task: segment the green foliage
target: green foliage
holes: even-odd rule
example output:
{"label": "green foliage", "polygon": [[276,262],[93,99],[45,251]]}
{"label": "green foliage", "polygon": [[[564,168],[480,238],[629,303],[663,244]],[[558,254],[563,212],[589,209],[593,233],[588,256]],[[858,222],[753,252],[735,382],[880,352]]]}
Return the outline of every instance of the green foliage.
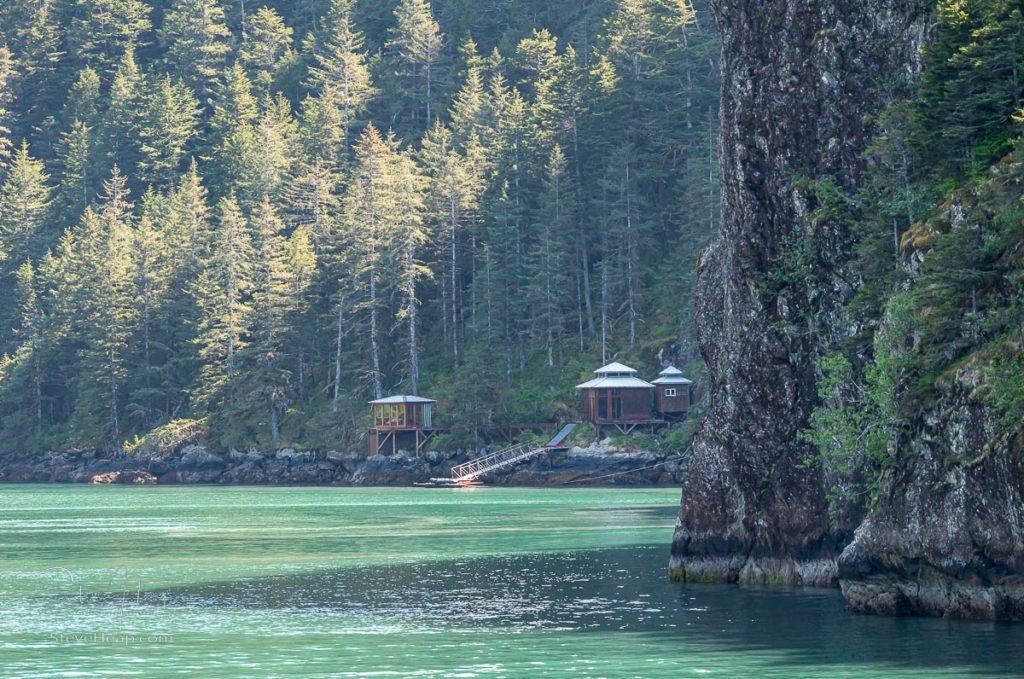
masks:
{"label": "green foliage", "polygon": [[437,416],[460,445],[475,445],[507,424],[569,420],[577,412],[575,384],[597,365],[615,358],[652,365],[659,360],[697,361],[691,305],[696,283],[694,260],[718,228],[718,45],[703,3],[553,0],[542,7],[526,0],[368,3],[349,0],[243,5],[216,0],[11,0],[0,4],[0,280],[24,298],[0,308],[0,442],[15,449],[73,445],[115,448],[174,422],[204,419],[206,440],[219,445],[276,445],[286,441],[323,447],[361,446],[370,395],[421,390],[441,400]]}
{"label": "green foliage", "polygon": [[812,281],[815,275],[814,266],[815,256],[814,241],[800,232],[793,232],[783,237],[780,241],[780,251],[775,260],[772,267],[765,275],[761,283],[762,290],[767,294],[776,294],[785,289],[800,288],[805,286]]}
{"label": "green foliage", "polygon": [[1019,433],[1024,422],[1024,356],[1020,355],[1019,346],[1013,355],[1003,357],[992,366],[990,379],[992,392],[991,397],[996,418],[996,425],[1000,433],[1013,434]]}
{"label": "green foliage", "polygon": [[699,418],[691,417],[683,424],[681,428],[674,428],[661,439],[658,450],[663,454],[668,455],[683,455],[690,449],[698,426],[700,421]]}

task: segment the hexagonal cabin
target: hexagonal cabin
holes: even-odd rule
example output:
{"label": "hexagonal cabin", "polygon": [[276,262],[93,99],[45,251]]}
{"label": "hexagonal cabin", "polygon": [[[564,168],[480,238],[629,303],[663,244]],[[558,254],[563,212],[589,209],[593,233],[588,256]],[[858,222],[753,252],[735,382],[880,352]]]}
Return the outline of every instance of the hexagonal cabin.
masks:
{"label": "hexagonal cabin", "polygon": [[389,451],[393,455],[400,449],[414,450],[418,456],[421,453],[424,445],[440,431],[433,425],[433,406],[436,400],[410,395],[397,395],[369,402],[371,406],[372,424],[368,438],[368,451],[371,456]]}
{"label": "hexagonal cabin", "polygon": [[629,433],[641,424],[650,424],[657,421],[654,409],[654,385],[636,377],[637,370],[619,363],[612,363],[595,371],[596,378],[575,387],[581,392],[581,414],[583,419],[594,424],[600,438],[602,425],[615,426],[621,433]]}
{"label": "hexagonal cabin", "polygon": [[652,382],[656,390],[656,411],[660,416],[669,421],[676,422],[685,419],[693,401],[693,385],[692,381],[684,377],[682,372],[673,366],[670,366],[661,371],[659,378]]}

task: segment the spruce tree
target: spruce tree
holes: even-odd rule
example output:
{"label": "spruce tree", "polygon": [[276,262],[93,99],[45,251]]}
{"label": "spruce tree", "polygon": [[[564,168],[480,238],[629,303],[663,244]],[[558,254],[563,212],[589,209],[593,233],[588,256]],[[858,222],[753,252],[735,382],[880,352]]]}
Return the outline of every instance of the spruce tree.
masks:
{"label": "spruce tree", "polygon": [[[414,97],[412,117],[415,126],[420,129],[430,128],[434,115],[435,101],[444,44],[444,35],[433,16],[429,0],[402,0],[394,12],[396,25],[391,29],[391,38],[388,43]],[[421,109],[424,115],[420,119]]]}
{"label": "spruce tree", "polygon": [[130,46],[125,52],[115,73],[108,96],[109,104],[102,122],[102,150],[110,166],[115,165],[126,170],[129,176],[133,175],[140,159],[139,144],[139,136],[144,124],[145,98],[145,80],[136,61],[134,49]]}
{"label": "spruce tree", "polygon": [[35,159],[30,155],[27,142],[23,142],[13,159],[5,180],[0,190],[0,242],[10,258],[19,265],[27,259],[41,256],[56,235],[44,232],[49,214],[51,190],[48,184],[49,178],[41,161]]}
{"label": "spruce tree", "polygon": [[292,319],[300,301],[294,297],[286,241],[283,235],[284,224],[266,195],[253,216],[253,232],[255,239],[252,298],[251,344],[244,377],[246,402],[263,404],[268,414],[271,447],[276,448],[280,441],[280,421],[293,396],[292,374],[288,369],[289,349],[288,324]]}
{"label": "spruce tree", "polygon": [[330,100],[340,113],[346,146],[350,143],[351,129],[364,113],[368,104],[377,92],[372,83],[362,34],[354,28],[352,17],[353,0],[332,0],[328,14],[323,18],[320,31],[306,40],[305,46],[311,61],[308,84],[311,88],[322,91],[321,97]]}
{"label": "spruce tree", "polygon": [[205,103],[230,51],[230,32],[225,23],[224,9],[217,0],[175,0],[166,14],[159,35],[161,43],[167,47],[167,59],[174,72],[184,78],[187,84],[199,92],[201,100]]}
{"label": "spruce tree", "polygon": [[235,199],[229,196],[220,202],[217,238],[211,255],[198,279],[193,292],[200,314],[196,338],[202,368],[195,395],[199,406],[207,413],[215,413],[234,404],[237,395],[239,362],[239,355],[248,345],[248,331],[252,313],[251,296],[253,285],[254,248],[247,223]]}
{"label": "spruce tree", "polygon": [[125,382],[129,373],[129,348],[137,317],[137,309],[134,298],[134,274],[131,253],[132,235],[126,178],[115,167],[104,189],[98,212],[86,211],[76,241],[80,249],[76,257],[76,276],[80,282],[80,298],[75,297],[79,307],[75,313],[83,343],[81,351],[82,370],[78,385],[72,423],[83,442],[114,450],[119,449],[126,433],[123,420]]}
{"label": "spruce tree", "polygon": [[273,8],[261,7],[253,16],[244,37],[238,56],[240,63],[244,65],[253,81],[261,91],[268,93],[283,68],[295,60],[296,56],[292,48],[293,30]]}
{"label": "spruce tree", "polygon": [[197,102],[189,89],[179,82],[173,82],[169,76],[165,76],[152,85],[152,93],[145,98],[146,109],[143,114],[142,126],[139,132],[141,158],[138,167],[138,177],[144,183],[156,186],[165,186],[178,176],[188,147],[198,130],[199,109]]}
{"label": "spruce tree", "polygon": [[36,437],[41,436],[43,429],[43,387],[45,322],[36,292],[35,275],[31,261],[25,261],[17,271],[17,292],[20,305],[20,319],[17,335],[20,342],[20,354],[24,357],[25,367],[30,375],[33,429]]}
{"label": "spruce tree", "polygon": [[60,171],[60,180],[57,203],[60,211],[60,223],[76,224],[95,194],[94,177],[95,158],[94,137],[91,130],[84,122],[76,121],[70,130],[62,135],[58,148],[58,156]]}
{"label": "spruce tree", "polygon": [[10,156],[11,146],[9,123],[9,118],[11,114],[9,109],[12,103],[12,82],[14,78],[14,65],[11,52],[5,45],[0,45],[0,173]]}
{"label": "spruce tree", "polygon": [[74,13],[70,23],[69,38],[75,58],[81,62],[88,64],[101,74],[108,75],[113,71],[121,55],[127,47],[139,44],[141,35],[151,29],[150,15],[153,8],[140,0],[74,0]]}

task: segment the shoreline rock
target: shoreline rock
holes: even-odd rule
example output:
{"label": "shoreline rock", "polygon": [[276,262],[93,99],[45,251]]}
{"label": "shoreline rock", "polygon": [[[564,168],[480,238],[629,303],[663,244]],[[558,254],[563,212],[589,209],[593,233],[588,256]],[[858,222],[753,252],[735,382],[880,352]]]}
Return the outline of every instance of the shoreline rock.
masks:
{"label": "shoreline rock", "polygon": [[[405,486],[450,475],[451,467],[482,454],[480,450],[447,452],[431,451],[419,457],[401,451],[397,456],[367,456],[363,454],[335,451],[300,451],[285,449],[272,453],[230,450],[218,455],[200,445],[189,445],[172,455],[157,458],[141,456],[100,457],[92,451],[14,456],[0,456],[0,483],[63,483],[192,485],[197,484],[236,485]],[[608,452],[606,445],[550,453],[486,479],[487,485],[510,486],[677,486],[682,483],[686,467],[685,462],[674,460],[658,464],[673,456],[662,456],[649,452]]]}
{"label": "shoreline rock", "polygon": [[971,360],[936,383],[937,398],[934,406],[926,411],[912,433],[913,453],[882,478],[876,510],[864,521],[839,559],[840,586],[851,608],[868,613],[980,619],[1024,622],[1024,441],[998,435],[990,409],[984,406],[984,366]]}

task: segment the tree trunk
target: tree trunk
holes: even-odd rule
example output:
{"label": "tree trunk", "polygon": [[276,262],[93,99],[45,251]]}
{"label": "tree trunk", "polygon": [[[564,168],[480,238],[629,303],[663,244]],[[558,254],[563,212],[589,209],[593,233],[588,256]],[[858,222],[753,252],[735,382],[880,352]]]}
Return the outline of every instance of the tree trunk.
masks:
{"label": "tree trunk", "polygon": [[338,303],[336,322],[337,323],[336,340],[334,363],[334,385],[332,399],[333,407],[336,408],[340,393],[341,373],[342,365],[341,361],[343,330],[343,317],[344,301],[342,298]]}
{"label": "tree trunk", "polygon": [[457,231],[457,221],[455,200],[453,196],[450,201],[450,275],[451,315],[452,330],[451,335],[454,366],[458,370],[460,361],[458,337],[457,278],[457,249],[456,245]]}
{"label": "tree trunk", "polygon": [[380,365],[380,356],[377,335],[378,316],[376,280],[376,274],[375,270],[371,268],[370,275],[370,337],[373,380],[375,398],[379,399],[383,398],[383,390]]}

